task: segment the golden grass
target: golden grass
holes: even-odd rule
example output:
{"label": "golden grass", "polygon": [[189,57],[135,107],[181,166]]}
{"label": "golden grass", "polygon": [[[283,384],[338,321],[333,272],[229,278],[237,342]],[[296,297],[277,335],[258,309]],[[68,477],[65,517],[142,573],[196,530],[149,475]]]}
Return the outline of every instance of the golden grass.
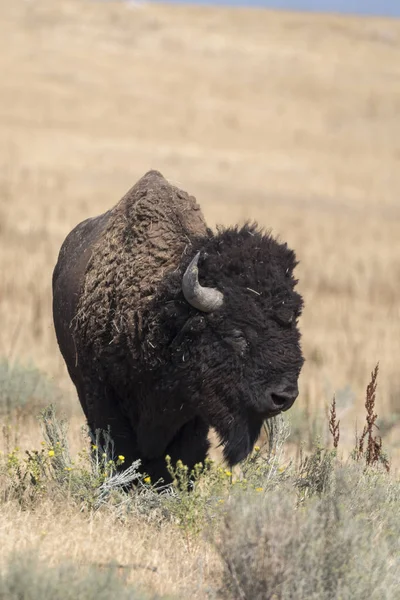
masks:
{"label": "golden grass", "polygon": [[178,529],[171,524],[158,526],[148,523],[144,519],[132,518],[123,524],[111,514],[97,514],[90,516],[81,513],[67,501],[53,504],[46,501],[34,511],[23,511],[13,504],[0,504],[1,536],[0,563],[14,552],[31,551],[50,567],[63,561],[71,561],[80,566],[94,565],[103,568],[115,568],[137,587],[160,594],[172,594],[176,597],[187,598],[204,598],[204,589],[209,584],[218,584],[222,571],[222,566],[215,550],[201,539],[188,547]]}
{"label": "golden grass", "polygon": [[[296,249],[300,262],[298,273],[306,307],[301,323],[306,364],[301,377],[299,405],[316,411],[327,404],[335,391],[349,385],[358,399],[346,414],[338,401],[338,416],[342,418],[342,440],[352,442],[355,416],[359,415],[370,372],[379,360],[378,405],[379,415],[400,412],[400,382],[398,359],[400,352],[400,119],[400,20],[340,17],[254,10],[156,5],[130,6],[124,3],[75,0],[0,1],[2,16],[0,23],[0,298],[0,355],[32,361],[63,385],[77,411],[71,426],[76,433],[83,420],[55,342],[51,314],[51,274],[61,242],[75,224],[112,206],[145,171],[153,167],[197,197],[210,224],[229,224],[249,218],[271,228]],[[84,526],[76,515],[67,515],[53,524],[44,507],[34,527],[25,514],[8,515],[7,548],[18,530],[21,540],[43,520],[55,535],[42,539],[43,552],[51,553],[51,540],[63,539],[66,553],[89,558],[96,550],[97,537],[87,551],[68,532],[70,520],[77,518],[74,534]],[[37,443],[40,438],[36,427],[20,432],[27,443]],[[121,546],[121,558],[128,559],[129,534],[111,542]],[[144,543],[146,527],[138,536],[131,545]],[[387,442],[398,443],[399,436],[395,429]]]}

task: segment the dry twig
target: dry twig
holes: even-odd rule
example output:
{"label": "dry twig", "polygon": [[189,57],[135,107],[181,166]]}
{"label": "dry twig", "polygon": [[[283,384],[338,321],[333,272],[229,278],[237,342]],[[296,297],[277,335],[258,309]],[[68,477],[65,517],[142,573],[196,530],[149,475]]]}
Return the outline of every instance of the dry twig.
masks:
{"label": "dry twig", "polygon": [[333,443],[335,450],[338,446],[340,435],[340,428],[339,430],[340,421],[341,420],[337,421],[336,408],[336,399],[333,395],[332,403],[330,408],[329,429],[332,435],[333,439]]}
{"label": "dry twig", "polygon": [[[391,469],[387,458],[382,452],[382,440],[380,436],[374,436],[374,427],[378,429],[376,424],[377,416],[375,412],[377,382],[377,378],[379,370],[379,362],[371,374],[371,382],[367,385],[365,407],[367,412],[366,419],[366,424],[359,440],[357,444],[356,451],[358,458],[365,456],[367,466],[380,462],[383,464],[387,472]],[[367,442],[365,452],[364,449],[365,440]]]}

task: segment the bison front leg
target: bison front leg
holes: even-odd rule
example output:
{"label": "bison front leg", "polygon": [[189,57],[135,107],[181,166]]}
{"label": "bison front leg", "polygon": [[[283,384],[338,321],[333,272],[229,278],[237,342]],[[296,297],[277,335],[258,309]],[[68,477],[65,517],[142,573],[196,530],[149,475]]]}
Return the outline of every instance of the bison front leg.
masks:
{"label": "bison front leg", "polygon": [[131,465],[133,461],[140,458],[138,448],[136,435],[128,418],[121,409],[119,399],[110,385],[92,374],[89,378],[81,377],[74,380],[81,405],[84,411],[89,429],[93,439],[98,431],[106,433],[100,433],[100,438],[99,442],[104,446],[108,433],[112,442],[114,458],[120,456],[124,456],[124,461],[120,468],[124,469]]}
{"label": "bison front leg", "polygon": [[195,417],[180,428],[161,454],[157,457],[150,459],[143,459],[143,468],[151,477],[153,482],[163,479],[165,483],[171,482],[171,476],[167,469],[166,456],[170,456],[172,468],[175,468],[177,461],[181,460],[183,464],[187,466],[190,472],[197,463],[204,463],[209,449],[208,433],[209,429],[208,425],[199,417]]}

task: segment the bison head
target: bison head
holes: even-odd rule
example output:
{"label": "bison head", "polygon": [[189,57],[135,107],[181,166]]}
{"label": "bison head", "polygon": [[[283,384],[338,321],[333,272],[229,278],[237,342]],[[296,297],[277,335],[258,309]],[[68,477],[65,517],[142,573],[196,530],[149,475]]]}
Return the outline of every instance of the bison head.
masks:
{"label": "bison head", "polygon": [[[294,252],[254,226],[247,225],[241,229],[227,229],[209,237],[197,240],[191,248],[191,255],[182,260],[181,269],[167,276],[158,305],[157,333],[163,332],[163,347],[169,349],[161,378],[167,383],[176,382],[176,395],[218,432],[223,445],[225,457],[232,466],[247,456],[258,436],[264,420],[290,408],[298,395],[298,378],[303,363],[297,322],[302,310],[302,298],[294,289],[297,282],[293,276],[296,261]],[[160,338],[153,343],[160,349]]]}

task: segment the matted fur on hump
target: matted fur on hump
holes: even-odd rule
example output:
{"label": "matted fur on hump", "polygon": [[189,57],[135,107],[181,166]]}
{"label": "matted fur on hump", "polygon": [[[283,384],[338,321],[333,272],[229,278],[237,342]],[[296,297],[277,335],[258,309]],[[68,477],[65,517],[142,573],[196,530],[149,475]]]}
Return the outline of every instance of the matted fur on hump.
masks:
{"label": "matted fur on hump", "polygon": [[158,171],[150,171],[136,183],[110,212],[107,226],[95,243],[87,267],[74,326],[75,338],[78,346],[91,347],[97,357],[101,355],[104,348],[115,343],[124,347],[128,336],[137,328],[143,310],[152,297],[164,274],[178,266],[182,255],[194,236],[207,235],[207,227],[201,211],[194,198],[168,183]]}

